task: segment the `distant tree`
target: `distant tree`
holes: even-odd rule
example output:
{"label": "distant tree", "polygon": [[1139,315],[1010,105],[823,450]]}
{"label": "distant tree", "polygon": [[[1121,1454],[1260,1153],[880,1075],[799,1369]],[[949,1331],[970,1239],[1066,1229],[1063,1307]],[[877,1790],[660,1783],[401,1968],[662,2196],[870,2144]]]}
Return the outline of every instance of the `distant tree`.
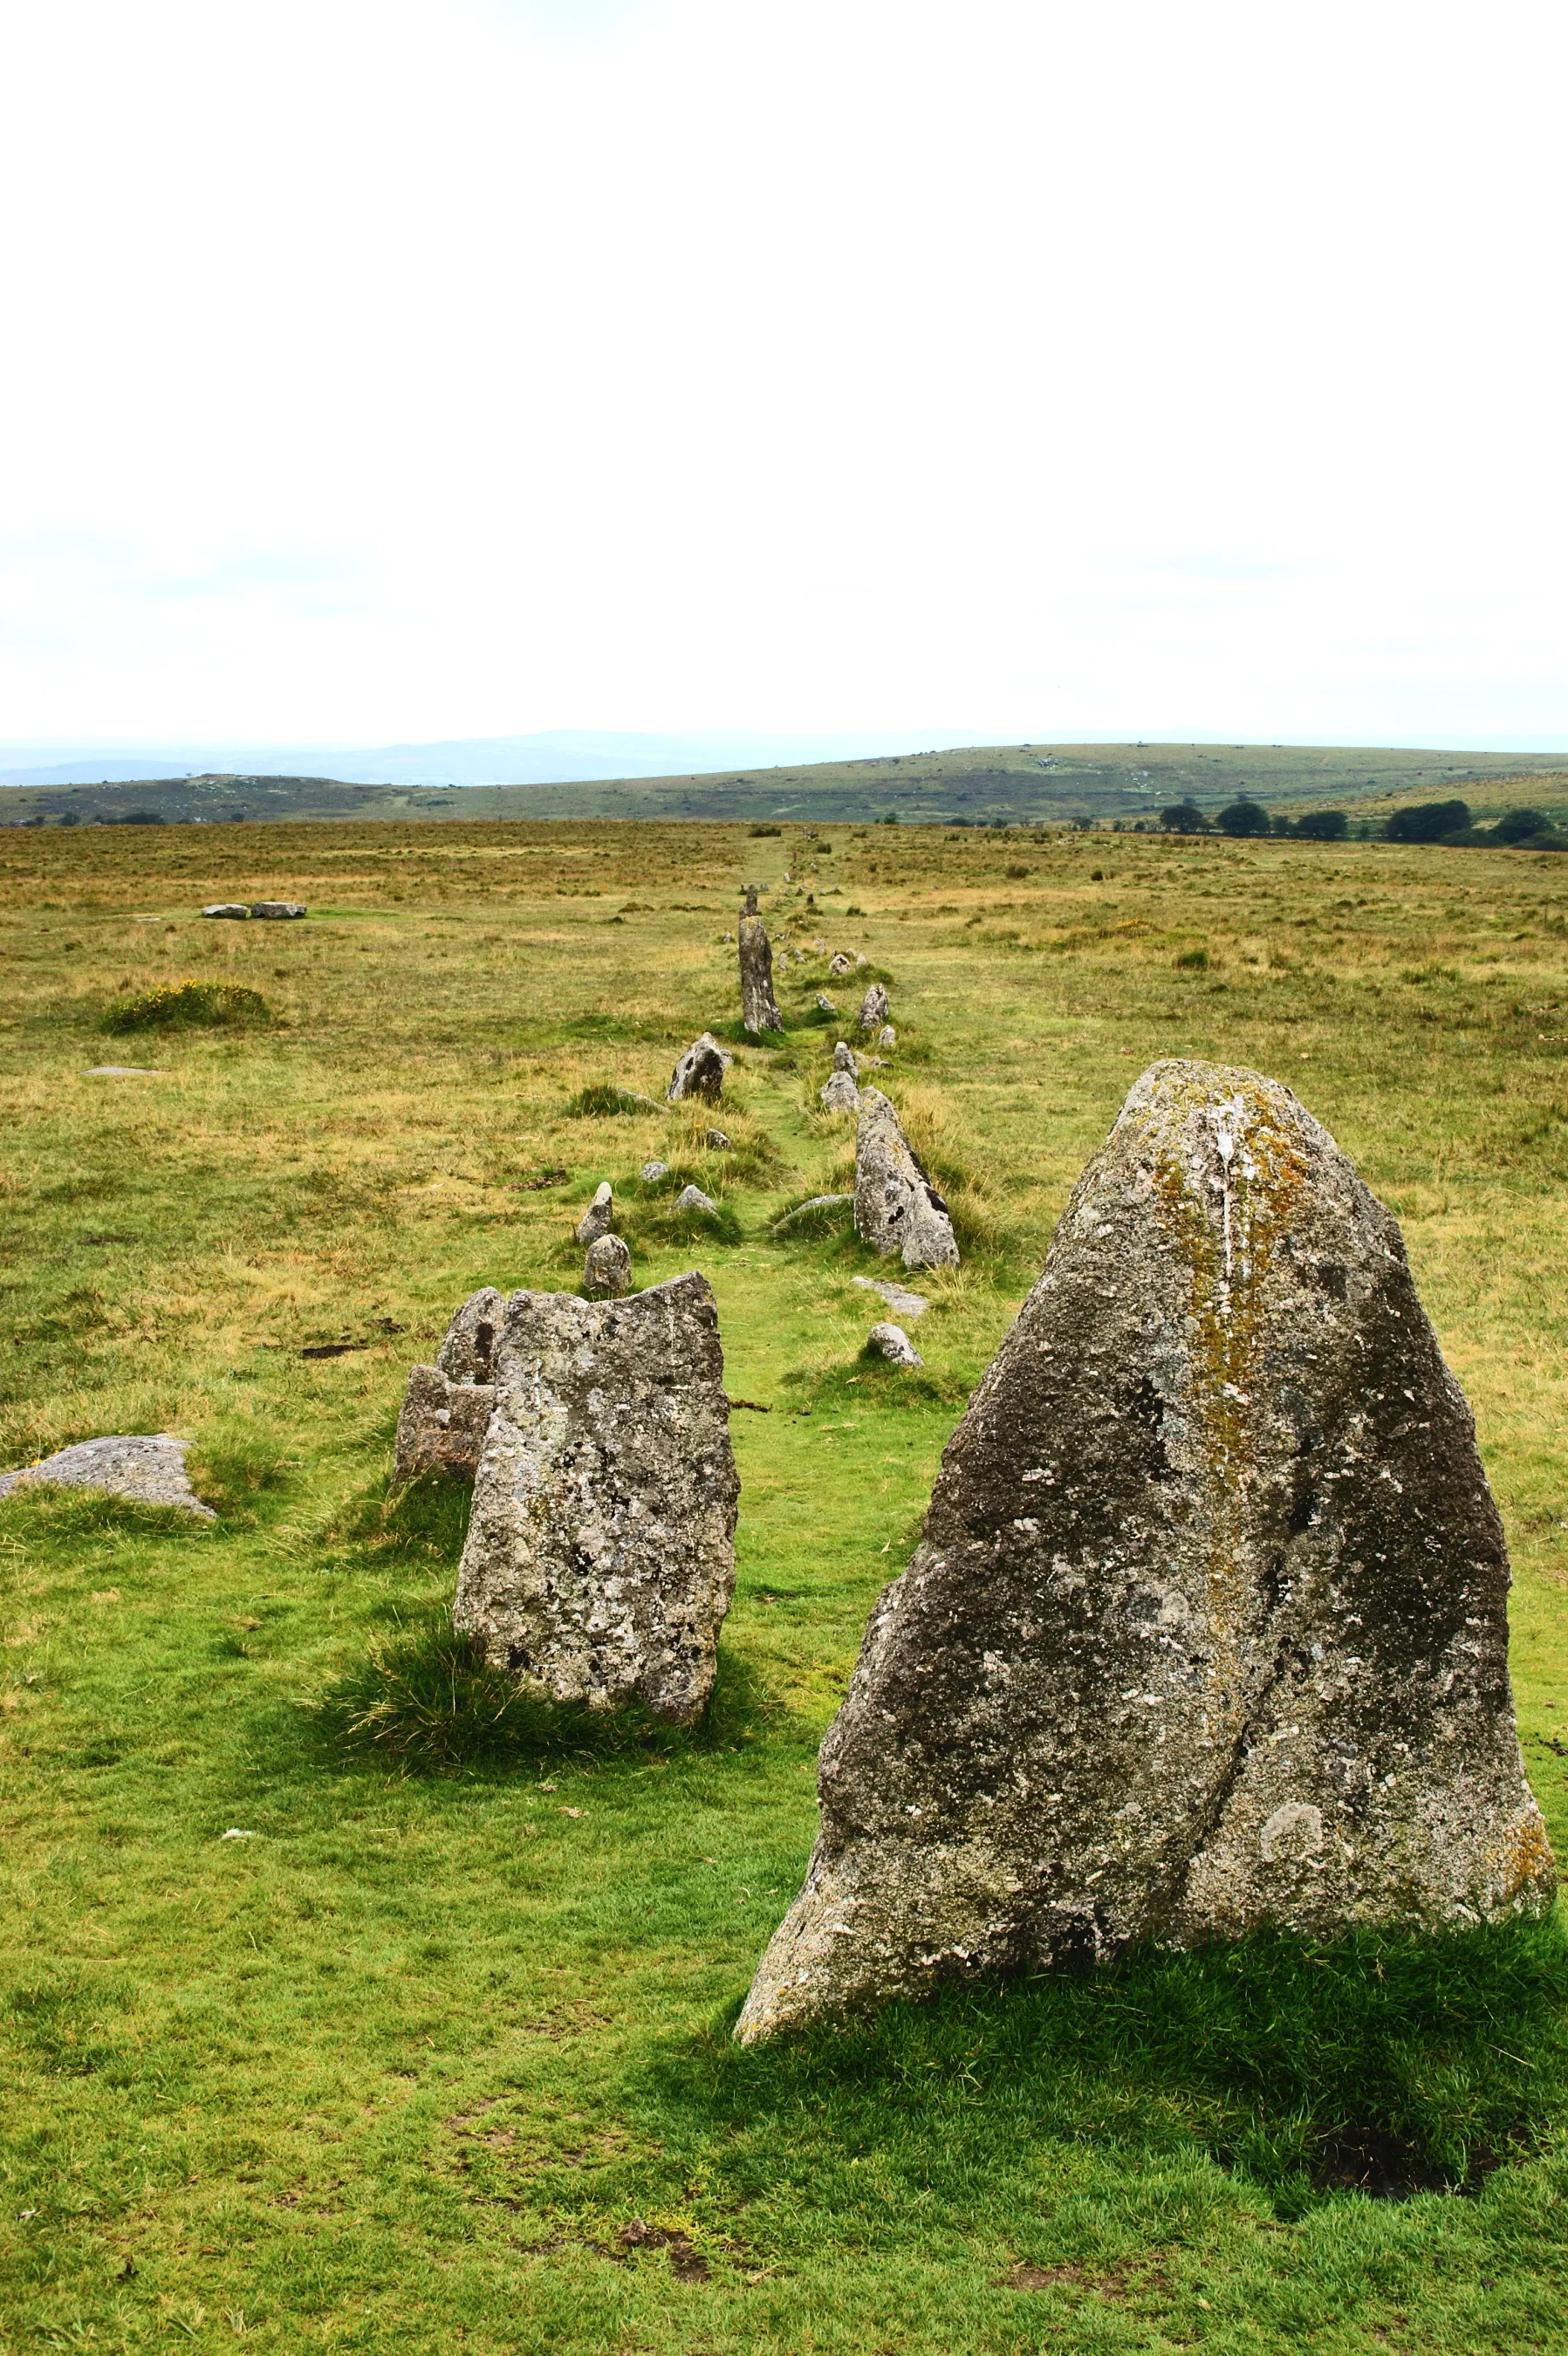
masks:
{"label": "distant tree", "polygon": [[60,826],[74,827],[80,823],[79,814],[74,810],[67,810],[61,814],[58,821]]}
{"label": "distant tree", "polygon": [[1164,809],[1160,812],[1161,824],[1167,832],[1185,834],[1197,834],[1208,830],[1208,822],[1194,801],[1189,798]]}
{"label": "distant tree", "polygon": [[145,825],[161,824],[166,822],[162,812],[137,809],[125,812],[120,822],[126,825]]}
{"label": "distant tree", "polygon": [[1309,813],[1297,821],[1294,830],[1299,838],[1323,842],[1342,841],[1348,838],[1349,823],[1347,814],[1343,810],[1332,809],[1324,811]]}
{"label": "distant tree", "polygon": [[1388,841],[1405,843],[1427,843],[1438,841],[1466,828],[1470,822],[1469,807],[1461,799],[1412,806],[1393,812],[1387,822],[1386,834]]}
{"label": "distant tree", "polygon": [[878,822],[884,825],[890,825],[897,826],[899,822],[897,812],[886,812]]}
{"label": "distant tree", "polygon": [[1271,831],[1273,824],[1269,812],[1251,798],[1243,796],[1219,810],[1215,822],[1219,829],[1229,836],[1239,838],[1267,836]]}
{"label": "distant tree", "polygon": [[1514,844],[1527,840],[1531,836],[1549,830],[1550,822],[1543,812],[1529,809],[1507,811],[1491,830],[1493,839],[1501,843]]}

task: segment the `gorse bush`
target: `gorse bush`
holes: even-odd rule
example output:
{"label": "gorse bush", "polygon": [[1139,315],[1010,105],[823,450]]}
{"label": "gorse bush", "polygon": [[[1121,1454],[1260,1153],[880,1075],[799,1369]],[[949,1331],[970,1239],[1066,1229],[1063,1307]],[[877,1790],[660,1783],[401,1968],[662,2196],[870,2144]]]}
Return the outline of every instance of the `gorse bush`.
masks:
{"label": "gorse bush", "polygon": [[240,985],[188,980],[177,984],[166,984],[112,1006],[102,1027],[113,1035],[146,1030],[190,1027],[218,1027],[271,1022],[274,1012],[260,992]]}

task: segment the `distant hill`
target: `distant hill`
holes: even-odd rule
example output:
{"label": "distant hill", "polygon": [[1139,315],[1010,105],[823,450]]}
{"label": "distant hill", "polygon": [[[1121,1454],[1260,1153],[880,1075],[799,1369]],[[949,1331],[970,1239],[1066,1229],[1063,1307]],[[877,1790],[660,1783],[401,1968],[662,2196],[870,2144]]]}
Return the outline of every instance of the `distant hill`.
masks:
{"label": "distant hill", "polygon": [[1274,808],[1386,808],[1391,799],[1460,797],[1483,805],[1529,798],[1550,809],[1568,809],[1568,762],[1560,755],[1486,755],[1440,751],[1210,744],[1054,745],[974,746],[755,769],[737,767],[681,775],[447,787],[315,776],[229,773],[96,784],[0,787],[0,822],[124,822],[142,816],[173,823],[362,819],[378,820],[707,818],[822,823],[877,820],[893,814],[903,822],[1037,823],[1136,818],[1188,797],[1208,810],[1245,791]]}

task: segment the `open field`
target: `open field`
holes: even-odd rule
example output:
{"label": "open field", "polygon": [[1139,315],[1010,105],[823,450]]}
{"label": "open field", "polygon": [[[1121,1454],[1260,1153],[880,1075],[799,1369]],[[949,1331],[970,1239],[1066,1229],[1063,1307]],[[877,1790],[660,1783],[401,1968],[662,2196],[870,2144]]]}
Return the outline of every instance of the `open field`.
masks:
{"label": "open field", "polygon": [[1398,802],[1461,797],[1493,809],[1528,805],[1568,811],[1568,768],[1561,756],[1305,746],[1139,744],[978,746],[779,768],[643,779],[460,787],[348,784],[327,778],[220,776],[100,786],[0,787],[0,818],[85,821],[151,810],[171,820],[269,821],[298,819],[784,819],[814,825],[860,823],[895,814],[907,823],[961,818],[971,824],[1133,820],[1190,796],[1208,810],[1244,792],[1289,813],[1332,805],[1380,816]]}
{"label": "open field", "polygon": [[[1217,1057],[1286,1078],[1401,1217],[1422,1294],[1471,1402],[1514,1552],[1513,1656],[1526,1757],[1561,1856],[1568,1854],[1568,862],[1528,852],[832,827],[472,822],[476,790],[451,823],[15,831],[2,842],[5,1324],[0,1466],[108,1430],[186,1432],[215,1526],[56,1493],[0,1502],[0,1771],[8,1895],[0,1923],[0,2350],[227,2348],[697,2356],[1020,2356],[1023,2351],[1561,2351],[1568,2347],[1563,1961],[1555,1935],[1427,1957],[1397,1945],[1136,1960],[1118,1974],[953,1999],[841,2038],[742,2055],[726,2029],[811,1846],[814,1758],[876,1592],[908,1551],[947,1433],[1034,1276],[1069,1186],[1144,1064],[1169,1052]],[[644,1283],[700,1264],[718,1295],[736,1415],[740,1576],[712,1721],[696,1737],[609,1740],[520,1723],[444,1632],[466,1501],[431,1489],[388,1506],[391,1440],[404,1375],[478,1284],[575,1286],[574,1220],[607,1175]],[[787,1044],[736,1049],[721,1161],[677,1113],[579,1119],[571,1099],[601,1081],[659,1094],[679,1048],[739,1011],[728,926],[746,879],[761,881],[775,943],[859,948],[889,983],[900,1046],[884,1075],[953,1205],[966,1265],[932,1280],[914,1377],[865,1363],[874,1266],[848,1237],[771,1242],[778,1211],[846,1177],[852,1132],[815,1109],[837,1028],[810,1019],[822,958],[780,970]],[[187,977],[259,991],[275,1023],[109,1037],[114,1001]],[[628,1181],[656,1151],[721,1199],[727,1239],[689,1242]],[[1468,2190],[1385,2202],[1333,2187],[1378,2134]],[[304,899],[304,924],[201,923],[204,900]]]}

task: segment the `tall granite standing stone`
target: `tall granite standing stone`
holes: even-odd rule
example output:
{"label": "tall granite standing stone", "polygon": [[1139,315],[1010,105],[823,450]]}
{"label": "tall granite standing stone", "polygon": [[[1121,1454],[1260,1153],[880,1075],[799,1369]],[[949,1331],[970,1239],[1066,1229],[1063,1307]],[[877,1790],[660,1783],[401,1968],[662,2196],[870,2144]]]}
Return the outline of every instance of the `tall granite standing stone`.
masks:
{"label": "tall granite standing stone", "polygon": [[888,992],[882,983],[872,983],[867,989],[863,999],[858,1019],[860,1028],[864,1031],[876,1031],[887,1023],[889,1009]]}
{"label": "tall granite standing stone", "polygon": [[893,1105],[880,1090],[869,1087],[860,1091],[856,1145],[855,1226],[862,1237],[885,1257],[897,1253],[909,1269],[958,1265],[960,1255],[948,1211],[906,1138]]}
{"label": "tall granite standing stone", "polygon": [[772,952],[761,916],[748,912],[740,917],[738,948],[743,1023],[747,1031],[756,1033],[784,1029],[783,1021],[774,995]]}
{"label": "tall granite standing stone", "polygon": [[714,1683],[717,1636],[733,1592],[737,1479],[730,1442],[716,1307],[707,1281],[694,1271],[624,1300],[589,1302],[566,1295],[518,1291],[510,1300],[499,1345],[496,1403],[480,1463],[454,1609],[456,1627],[478,1639],[489,1662],[541,1698],[610,1710],[639,1701],[657,1716],[683,1724],[700,1716]]}
{"label": "tall granite standing stone", "polygon": [[703,1033],[677,1060],[667,1092],[667,1101],[675,1102],[694,1098],[715,1103],[721,1098],[725,1074],[734,1058],[719,1044],[711,1033]]}
{"label": "tall granite standing stone", "polygon": [[585,1247],[613,1231],[615,1217],[613,1191],[609,1182],[604,1181],[598,1185],[589,1205],[577,1223],[575,1231],[575,1240]]}
{"label": "tall granite standing stone", "polygon": [[765,1955],[738,2026],[744,2039],[938,1982],[1106,1956],[1137,1940],[1187,1945],[1270,1924],[1318,1938],[1360,1924],[1440,1931],[1541,1914],[1552,1904],[1555,1867],[1520,1756],[1506,1663],[1508,1559],[1466,1407],[1416,1296],[1397,1225],[1286,1087],[1246,1071],[1171,1061],[1145,1073],[1068,1204],[1041,1275],[948,1446],[919,1547],[875,1608],[849,1694],[821,1751],[822,1833],[803,1890]]}

